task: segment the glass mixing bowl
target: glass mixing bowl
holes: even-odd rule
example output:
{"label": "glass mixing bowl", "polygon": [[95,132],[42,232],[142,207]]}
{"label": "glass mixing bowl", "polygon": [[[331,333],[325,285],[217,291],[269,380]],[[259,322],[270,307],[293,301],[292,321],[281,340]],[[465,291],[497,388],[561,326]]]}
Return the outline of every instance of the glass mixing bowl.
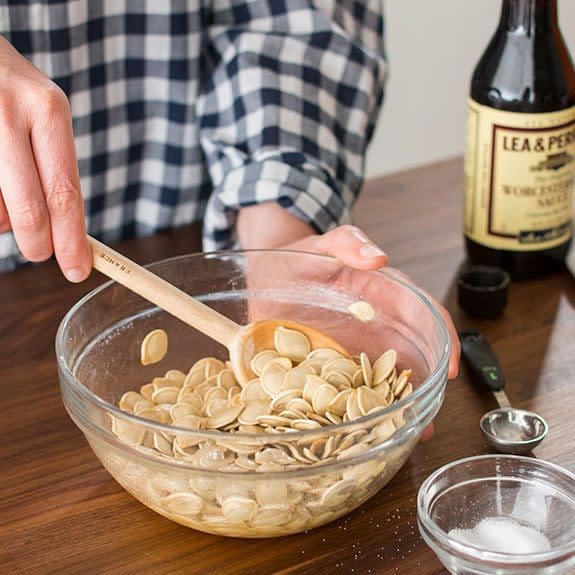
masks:
{"label": "glass mixing bowl", "polygon": [[457,575],[567,575],[575,573],[575,475],[551,463],[533,458],[507,455],[485,455],[455,461],[437,470],[424,481],[418,493],[418,525],[423,538],[450,572]]}
{"label": "glass mixing bowl", "polygon": [[[188,255],[149,265],[150,270],[241,324],[261,319],[288,319],[314,326],[340,342],[351,354],[366,352],[372,360],[389,348],[396,348],[398,369],[412,368],[413,393],[380,411],[349,422],[308,431],[275,434],[235,433],[178,428],[151,421],[118,409],[118,401],[126,391],[134,390],[171,370],[186,372],[195,361],[208,355],[227,360],[228,350],[114,282],[106,283],[79,301],[62,321],[55,341],[62,396],[67,410],[106,469],[132,495],[157,512],[184,525],[210,533],[241,537],[268,537],[300,532],[324,524],[350,512],[383,487],[406,461],[425,426],[433,420],[444,398],[450,348],[446,327],[435,307],[415,288],[388,271],[362,271],[349,268],[334,258],[300,252],[278,251],[251,251]],[[139,359],[141,342],[147,333],[159,327],[169,333],[169,353],[157,364],[142,366]],[[376,313],[372,320],[362,321],[347,309],[356,301],[366,301]],[[114,432],[120,428],[134,431],[149,441],[122,442]],[[193,460],[172,456],[170,449],[176,443],[181,450],[198,455]],[[282,453],[296,462],[295,466],[281,465]],[[241,460],[245,470],[239,471],[234,462]],[[276,465],[260,465],[272,458]]]}

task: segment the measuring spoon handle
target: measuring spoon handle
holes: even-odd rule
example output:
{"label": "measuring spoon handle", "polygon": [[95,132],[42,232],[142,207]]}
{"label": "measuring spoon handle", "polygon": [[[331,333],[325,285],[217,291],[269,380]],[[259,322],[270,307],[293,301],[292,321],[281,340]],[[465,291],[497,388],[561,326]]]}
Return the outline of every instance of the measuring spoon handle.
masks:
{"label": "measuring spoon handle", "polygon": [[462,354],[475,379],[480,383],[492,391],[499,391],[504,389],[505,381],[503,371],[497,359],[493,350],[487,341],[480,332],[473,330],[467,330],[459,332],[462,349]]}

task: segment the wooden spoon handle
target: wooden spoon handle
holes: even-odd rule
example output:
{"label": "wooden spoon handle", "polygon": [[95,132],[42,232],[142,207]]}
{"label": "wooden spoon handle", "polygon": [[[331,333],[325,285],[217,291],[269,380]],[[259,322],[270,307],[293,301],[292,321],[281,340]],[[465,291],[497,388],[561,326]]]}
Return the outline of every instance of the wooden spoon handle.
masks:
{"label": "wooden spoon handle", "polygon": [[178,288],[92,237],[87,236],[92,249],[93,259],[93,267],[102,273],[143,297],[204,334],[229,348],[234,338],[240,330],[241,326],[182,291]]}

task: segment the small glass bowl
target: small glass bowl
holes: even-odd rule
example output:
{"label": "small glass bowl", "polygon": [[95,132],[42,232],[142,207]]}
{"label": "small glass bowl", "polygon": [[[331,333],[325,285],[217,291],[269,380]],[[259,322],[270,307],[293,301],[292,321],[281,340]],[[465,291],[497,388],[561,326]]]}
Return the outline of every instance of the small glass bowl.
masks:
{"label": "small glass bowl", "polygon": [[[462,459],[443,466],[428,477],[421,486],[418,495],[418,527],[423,538],[450,572],[457,575],[564,575],[575,573],[575,475],[556,465],[532,458],[507,455],[487,455]],[[511,522],[533,538],[535,552],[518,553],[520,543],[508,529]],[[453,533],[453,530],[472,530],[485,519],[489,522],[481,533],[490,538],[499,537],[496,541],[484,546],[477,530],[470,536],[469,531]],[[541,536],[531,530],[536,530],[548,540],[551,549],[542,551]],[[500,549],[505,546],[506,534],[509,539],[509,551]],[[507,520],[503,529],[501,519]]]}

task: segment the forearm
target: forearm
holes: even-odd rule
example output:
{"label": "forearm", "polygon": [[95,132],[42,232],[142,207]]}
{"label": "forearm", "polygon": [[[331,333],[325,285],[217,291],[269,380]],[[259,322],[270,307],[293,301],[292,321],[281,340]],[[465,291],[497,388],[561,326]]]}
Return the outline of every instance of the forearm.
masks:
{"label": "forearm", "polygon": [[281,247],[302,239],[315,233],[311,226],[290,213],[275,202],[264,203],[240,209],[236,225],[237,236],[241,247],[245,249],[267,249]]}

